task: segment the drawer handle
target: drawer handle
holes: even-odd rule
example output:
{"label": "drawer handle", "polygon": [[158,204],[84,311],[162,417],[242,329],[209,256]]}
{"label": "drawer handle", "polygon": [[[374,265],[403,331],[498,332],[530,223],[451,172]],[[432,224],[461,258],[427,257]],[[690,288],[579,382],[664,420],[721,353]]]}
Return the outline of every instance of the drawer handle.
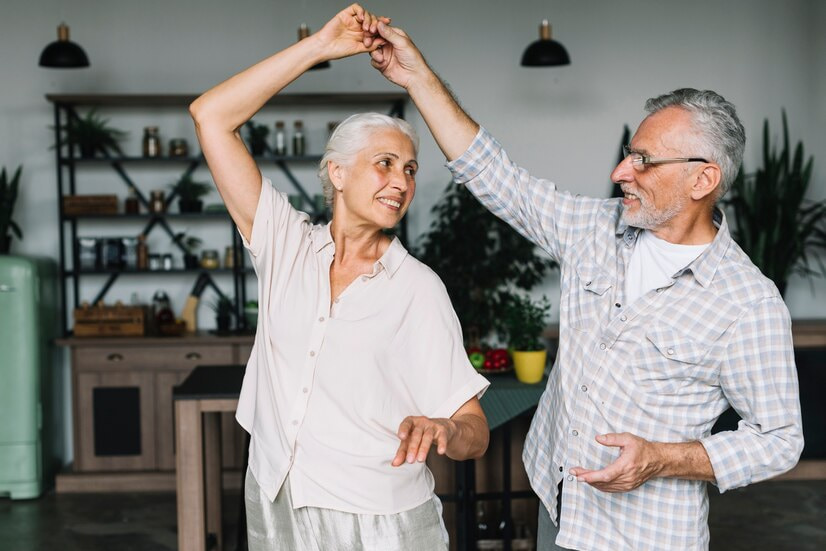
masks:
{"label": "drawer handle", "polygon": [[195,352],[190,352],[184,357],[189,360],[197,360],[201,359],[201,355],[199,353]]}
{"label": "drawer handle", "polygon": [[123,361],[124,357],[120,354],[118,353],[114,353],[109,355],[108,354],[107,359],[108,361],[117,362]]}

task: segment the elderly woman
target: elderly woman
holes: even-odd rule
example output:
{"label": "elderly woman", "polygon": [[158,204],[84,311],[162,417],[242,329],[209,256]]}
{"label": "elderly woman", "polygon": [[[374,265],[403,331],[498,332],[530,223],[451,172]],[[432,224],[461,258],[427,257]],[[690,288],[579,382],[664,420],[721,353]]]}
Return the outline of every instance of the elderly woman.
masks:
{"label": "elderly woman", "polygon": [[488,382],[471,368],[463,348],[461,331],[443,284],[433,272],[408,254],[402,244],[382,231],[398,225],[415,195],[417,138],[408,123],[379,114],[354,115],[342,123],[331,136],[318,171],[326,195],[331,202],[333,215],[329,225],[312,225],[307,215],[296,211],[260,172],[237,132],[273,95],[316,63],[374,50],[383,43],[375,36],[378,19],[355,4],[327,23],[319,32],[241,72],[198,98],[190,108],[202,148],[217,186],[253,260],[259,283],[260,317],[254,347],[248,363],[237,414],[240,424],[252,435],[245,493],[250,549],[375,549],[446,550],[447,539],[432,476],[424,462],[431,448],[456,460],[480,457],[488,445],[488,426],[478,400]]}

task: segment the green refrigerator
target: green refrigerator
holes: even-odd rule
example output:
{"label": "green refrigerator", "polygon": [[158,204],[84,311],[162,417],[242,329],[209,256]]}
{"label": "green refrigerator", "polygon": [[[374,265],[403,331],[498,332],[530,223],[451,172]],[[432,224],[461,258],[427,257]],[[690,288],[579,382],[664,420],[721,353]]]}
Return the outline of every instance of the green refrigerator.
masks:
{"label": "green refrigerator", "polygon": [[54,339],[57,335],[59,316],[57,298],[56,263],[50,259],[0,255],[0,496],[22,499],[38,497],[52,478],[56,465],[55,425],[59,396],[54,384],[61,377],[53,377],[59,366],[55,361]]}

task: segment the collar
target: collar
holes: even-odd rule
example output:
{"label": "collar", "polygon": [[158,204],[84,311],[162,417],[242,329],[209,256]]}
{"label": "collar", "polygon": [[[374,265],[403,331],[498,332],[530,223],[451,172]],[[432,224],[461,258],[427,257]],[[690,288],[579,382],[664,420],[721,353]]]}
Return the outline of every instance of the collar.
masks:
{"label": "collar", "polygon": [[[374,267],[373,275],[379,272],[379,266],[386,272],[389,278],[392,278],[399,268],[408,254],[407,250],[402,244],[398,237],[394,236],[385,252],[379,259]],[[316,226],[312,236],[312,243],[313,251],[317,254],[326,248],[331,247],[331,255],[335,250],[335,245],[330,231],[331,223],[321,226]]]}
{"label": "collar", "polygon": [[[713,211],[713,222],[718,230],[713,240],[702,254],[701,254],[685,268],[676,273],[674,277],[678,277],[686,271],[691,271],[698,283],[706,288],[710,285],[719,266],[730,246],[732,241],[725,214],[716,206]],[[626,246],[630,246],[634,244],[641,230],[625,223],[619,218],[616,225],[616,235],[621,236]]]}

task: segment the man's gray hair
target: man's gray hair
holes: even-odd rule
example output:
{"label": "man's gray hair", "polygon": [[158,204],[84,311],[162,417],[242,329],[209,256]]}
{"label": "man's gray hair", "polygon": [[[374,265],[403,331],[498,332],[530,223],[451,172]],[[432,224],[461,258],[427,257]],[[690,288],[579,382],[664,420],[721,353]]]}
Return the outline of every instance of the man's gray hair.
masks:
{"label": "man's gray hair", "polygon": [[745,131],[736,113],[735,106],[714,91],[683,88],[657,97],[648,99],[645,105],[646,111],[652,114],[672,106],[684,109],[691,114],[694,126],[700,137],[699,151],[690,151],[685,154],[702,156],[718,164],[723,171],[717,200],[726,193],[735,179],[741,166],[745,144]]}
{"label": "man's gray hair", "polygon": [[372,112],[352,115],[339,124],[333,132],[326,146],[325,151],[318,168],[318,175],[322,185],[322,190],[328,205],[332,204],[334,193],[334,188],[328,174],[328,165],[331,161],[344,166],[350,166],[360,151],[367,147],[368,142],[375,131],[388,129],[397,130],[406,135],[412,142],[414,154],[418,154],[419,139],[415,131],[409,123],[401,119],[378,113]]}

